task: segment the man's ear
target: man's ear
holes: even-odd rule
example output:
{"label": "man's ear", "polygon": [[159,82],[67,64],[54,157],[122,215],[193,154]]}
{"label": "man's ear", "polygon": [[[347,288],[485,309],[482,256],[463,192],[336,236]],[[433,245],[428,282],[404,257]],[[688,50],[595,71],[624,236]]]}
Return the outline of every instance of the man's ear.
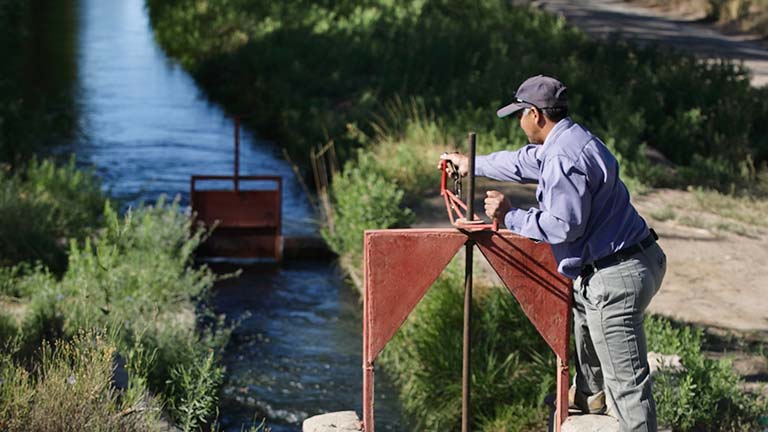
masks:
{"label": "man's ear", "polygon": [[542,111],[536,107],[532,107],[532,112],[533,110],[535,124],[542,128],[546,125],[546,119],[545,119]]}

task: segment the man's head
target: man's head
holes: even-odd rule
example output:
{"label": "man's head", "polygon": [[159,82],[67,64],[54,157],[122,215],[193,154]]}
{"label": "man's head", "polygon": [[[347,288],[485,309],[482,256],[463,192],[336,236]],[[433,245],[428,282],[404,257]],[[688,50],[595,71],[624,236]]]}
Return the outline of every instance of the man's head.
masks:
{"label": "man's head", "polygon": [[543,143],[550,131],[556,123],[568,115],[566,88],[561,82],[554,78],[541,75],[537,75],[528,79],[521,84],[516,93],[514,102],[498,110],[497,115],[502,118],[513,114],[519,118],[521,127],[531,143],[539,144]]}

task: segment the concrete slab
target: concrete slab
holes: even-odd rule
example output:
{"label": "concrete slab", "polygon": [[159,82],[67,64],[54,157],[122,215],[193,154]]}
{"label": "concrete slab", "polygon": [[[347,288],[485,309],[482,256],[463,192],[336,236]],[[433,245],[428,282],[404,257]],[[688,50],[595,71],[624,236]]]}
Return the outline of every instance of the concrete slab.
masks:
{"label": "concrete slab", "polygon": [[328,413],[308,418],[303,422],[302,431],[305,432],[360,432],[362,429],[362,424],[355,411],[343,411]]}
{"label": "concrete slab", "polygon": [[577,416],[569,416],[563,424],[560,432],[619,432],[619,423],[615,418],[605,415],[579,415]]}

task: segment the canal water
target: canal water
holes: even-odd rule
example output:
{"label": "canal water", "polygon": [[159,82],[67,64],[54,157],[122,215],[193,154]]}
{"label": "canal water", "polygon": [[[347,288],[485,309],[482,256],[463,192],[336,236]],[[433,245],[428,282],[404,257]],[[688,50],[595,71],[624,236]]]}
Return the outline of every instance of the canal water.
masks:
{"label": "canal water", "polygon": [[[209,103],[187,73],[167,58],[155,43],[143,0],[81,0],[78,6],[77,73],[77,100],[80,136],[72,146],[80,162],[94,167],[111,195],[129,205],[154,201],[162,194],[180,198],[183,204],[188,202],[189,177],[193,174],[232,174],[233,159],[233,122],[219,107]],[[271,273],[247,271],[238,279],[226,281],[216,288],[215,309],[240,322],[225,355],[227,373],[220,401],[220,418],[224,430],[241,431],[241,424],[265,417],[274,432],[299,431],[302,419],[323,412],[361,408],[361,329],[359,296],[344,282],[337,268],[329,262],[292,262]],[[276,146],[244,131],[241,148],[241,175],[280,175],[284,180],[284,236],[317,234],[311,207]],[[383,376],[377,380],[378,396],[393,395],[376,401],[377,426],[383,430],[405,430],[394,393]]]}

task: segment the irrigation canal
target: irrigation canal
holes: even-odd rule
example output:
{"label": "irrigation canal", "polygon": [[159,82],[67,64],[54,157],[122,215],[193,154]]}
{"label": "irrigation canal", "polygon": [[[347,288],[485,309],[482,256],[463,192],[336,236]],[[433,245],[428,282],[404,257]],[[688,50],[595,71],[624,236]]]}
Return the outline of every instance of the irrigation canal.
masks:
{"label": "irrigation canal", "polygon": [[[181,197],[182,205],[188,202],[189,177],[193,174],[232,174],[232,122],[219,107],[209,103],[188,74],[167,58],[154,41],[143,0],[81,0],[76,3],[76,98],[80,133],[70,149],[77,152],[80,163],[94,166],[111,195],[125,203],[154,202],[162,194]],[[247,271],[239,279],[222,282],[217,288],[214,307],[230,319],[243,318],[226,353],[227,374],[220,400],[220,418],[224,430],[241,431],[241,424],[265,417],[274,432],[299,431],[303,418],[323,412],[361,408],[361,323],[359,298],[353,288],[346,286],[332,262],[287,262],[282,269],[271,273]],[[312,235],[316,230],[310,205],[274,144],[260,140],[244,131],[241,149],[240,174],[279,175],[284,179],[283,208],[283,233],[287,236]],[[403,430],[398,404],[391,398],[376,400],[377,425],[383,430]],[[377,382],[377,396],[394,395],[383,376]]]}

